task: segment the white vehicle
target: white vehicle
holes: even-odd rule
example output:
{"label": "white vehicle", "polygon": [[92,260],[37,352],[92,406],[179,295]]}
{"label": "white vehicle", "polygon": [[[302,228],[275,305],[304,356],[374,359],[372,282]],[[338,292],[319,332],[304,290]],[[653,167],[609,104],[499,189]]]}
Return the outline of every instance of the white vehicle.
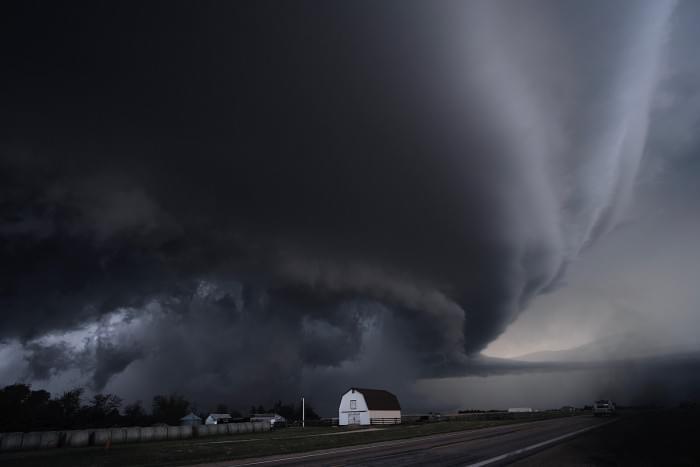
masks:
{"label": "white vehicle", "polygon": [[594,403],[593,408],[593,412],[594,416],[609,416],[614,415],[616,410],[614,402],[610,400],[599,400]]}

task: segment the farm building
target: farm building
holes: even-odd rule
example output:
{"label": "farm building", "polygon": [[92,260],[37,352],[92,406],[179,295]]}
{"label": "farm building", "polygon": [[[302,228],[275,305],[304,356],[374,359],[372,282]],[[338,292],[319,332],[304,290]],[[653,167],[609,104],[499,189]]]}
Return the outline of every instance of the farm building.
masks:
{"label": "farm building", "polygon": [[533,412],[533,409],[529,407],[519,407],[517,408],[508,408],[507,412],[508,411],[510,413],[526,413]]}
{"label": "farm building", "polygon": [[264,422],[269,423],[271,427],[281,427],[286,426],[287,422],[286,418],[278,414],[274,413],[264,413],[260,414],[255,414],[251,415],[250,420],[252,422]]}
{"label": "farm building", "polygon": [[201,425],[202,423],[202,419],[198,416],[195,414],[191,412],[191,413],[185,416],[180,419],[180,425],[183,426],[188,426]]}
{"label": "farm building", "polygon": [[385,390],[375,389],[351,388],[342,396],[339,408],[339,425],[359,425],[382,424],[397,424],[401,423],[401,410],[399,402],[395,395]]}
{"label": "farm building", "polygon": [[232,422],[232,416],[227,413],[212,413],[206,418],[205,423],[207,425],[217,424],[230,423]]}

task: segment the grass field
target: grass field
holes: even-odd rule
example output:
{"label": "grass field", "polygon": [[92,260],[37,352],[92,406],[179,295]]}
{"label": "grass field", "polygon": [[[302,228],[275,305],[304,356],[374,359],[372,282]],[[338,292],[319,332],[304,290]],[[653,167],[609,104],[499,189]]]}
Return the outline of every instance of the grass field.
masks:
{"label": "grass field", "polygon": [[101,447],[56,449],[43,451],[0,453],[0,464],[4,467],[27,466],[64,466],[69,467],[96,466],[100,467],[127,466],[141,467],[181,465],[318,450],[449,432],[467,430],[499,425],[539,420],[561,416],[557,413],[536,413],[529,416],[499,420],[471,420],[438,422],[416,425],[405,425],[386,427],[370,431],[357,430],[335,427],[288,428],[271,432],[200,438],[185,440],[132,444],[116,445],[107,450]]}

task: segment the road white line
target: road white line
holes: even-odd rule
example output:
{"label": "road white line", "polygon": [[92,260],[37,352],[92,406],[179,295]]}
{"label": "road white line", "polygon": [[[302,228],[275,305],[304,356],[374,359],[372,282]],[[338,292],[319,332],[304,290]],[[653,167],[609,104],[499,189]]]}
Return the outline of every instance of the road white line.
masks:
{"label": "road white line", "polygon": [[[315,457],[349,453],[373,449],[398,446],[408,444],[412,444],[426,440],[448,438],[460,436],[471,431],[472,430],[463,430],[461,431],[442,433],[399,440],[394,440],[379,442],[353,448],[354,447],[339,448],[332,450],[326,450],[319,452],[307,454],[296,455],[284,458],[277,458],[251,462],[240,464],[232,464],[227,467],[242,467],[274,463]],[[538,422],[529,422],[510,425],[513,427],[521,427]],[[500,428],[507,425],[486,428],[488,431],[492,428]]]}
{"label": "road white line", "polygon": [[[234,464],[229,467],[241,467],[273,463],[282,462],[292,460],[296,460],[314,457],[331,455],[334,454],[342,454],[355,452],[370,449],[376,448],[379,446],[374,445],[372,446],[367,446],[356,448],[343,449],[341,450],[330,452],[324,452],[302,455],[298,455],[290,457],[265,460],[241,464]],[[389,447],[402,444],[406,444],[406,442],[390,444]]]}
{"label": "road white line", "polygon": [[[420,438],[412,438],[408,440],[381,442],[381,445],[373,444],[355,448],[340,448],[336,450],[303,455],[299,455],[283,458],[278,458],[258,461],[241,464],[233,464],[229,467],[241,467],[257,465],[303,459],[307,458],[337,454],[342,454],[356,452],[371,449],[375,449],[379,447],[391,447],[406,444],[414,443]],[[419,437],[423,440],[439,436],[438,434],[434,436],[426,437]],[[456,432],[455,435],[462,434],[464,432]]]}
{"label": "road white line", "polygon": [[259,438],[252,438],[250,439],[239,439],[233,440],[217,441],[213,441],[200,443],[196,443],[195,445],[199,445],[220,444],[239,443],[255,441],[259,441],[263,439]]}
{"label": "road white line", "polygon": [[510,457],[516,456],[557,442],[603,426],[607,425],[616,421],[617,419],[604,423],[588,427],[572,432],[535,444],[494,457],[475,463],[467,465],[466,467],[480,467],[485,466],[502,461]]}

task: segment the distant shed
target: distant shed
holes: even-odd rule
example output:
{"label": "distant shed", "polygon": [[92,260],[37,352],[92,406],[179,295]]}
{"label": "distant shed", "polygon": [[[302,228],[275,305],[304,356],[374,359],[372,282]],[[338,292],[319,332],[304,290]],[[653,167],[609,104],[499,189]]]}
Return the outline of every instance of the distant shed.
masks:
{"label": "distant shed", "polygon": [[274,413],[259,413],[257,414],[252,414],[250,418],[250,422],[263,422],[267,423],[272,427],[281,427],[286,426],[287,422],[286,418],[278,414]]}
{"label": "distant shed", "polygon": [[218,424],[231,423],[232,421],[232,416],[227,413],[212,413],[205,419],[205,424],[210,425],[214,424]]}
{"label": "distant shed", "polygon": [[200,417],[195,414],[191,412],[187,415],[181,418],[180,421],[180,425],[183,426],[190,426],[201,425],[202,421],[201,417]]}
{"label": "distant shed", "polygon": [[342,396],[339,408],[339,425],[365,425],[388,424],[397,424],[401,423],[401,408],[397,397],[389,391],[378,389],[356,388],[351,388]]}

